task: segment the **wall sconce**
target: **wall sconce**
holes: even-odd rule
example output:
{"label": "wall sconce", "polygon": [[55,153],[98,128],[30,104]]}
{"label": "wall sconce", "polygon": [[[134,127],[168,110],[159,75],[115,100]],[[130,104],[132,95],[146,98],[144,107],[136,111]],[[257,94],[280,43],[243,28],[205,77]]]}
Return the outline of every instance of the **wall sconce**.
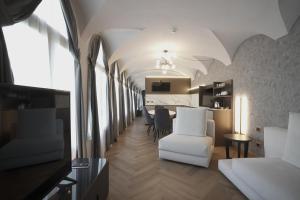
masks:
{"label": "wall sconce", "polygon": [[235,132],[238,133],[243,134],[247,134],[248,128],[248,100],[247,96],[236,96],[235,99]]}

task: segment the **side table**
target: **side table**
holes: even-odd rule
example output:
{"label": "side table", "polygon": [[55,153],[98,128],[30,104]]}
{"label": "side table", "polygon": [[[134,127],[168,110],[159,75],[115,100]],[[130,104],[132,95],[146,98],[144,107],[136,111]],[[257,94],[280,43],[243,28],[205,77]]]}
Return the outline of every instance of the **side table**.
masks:
{"label": "side table", "polygon": [[229,152],[229,147],[232,143],[233,142],[237,142],[238,146],[238,158],[240,158],[241,146],[242,142],[244,146],[244,157],[247,158],[248,156],[248,151],[249,143],[251,140],[251,138],[245,135],[241,134],[224,134],[226,149],[226,159],[230,159]]}

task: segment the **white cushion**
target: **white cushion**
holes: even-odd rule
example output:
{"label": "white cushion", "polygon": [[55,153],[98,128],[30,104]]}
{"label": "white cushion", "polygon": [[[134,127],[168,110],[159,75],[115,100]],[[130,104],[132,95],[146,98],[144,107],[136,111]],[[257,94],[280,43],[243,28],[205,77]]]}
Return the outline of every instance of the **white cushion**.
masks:
{"label": "white cushion", "polygon": [[289,116],[288,132],[287,139],[283,156],[283,160],[284,160],[300,168],[300,113],[290,113]]}
{"label": "white cushion", "polygon": [[175,130],[176,130],[175,134],[187,135],[194,136],[206,136],[207,122],[207,118],[206,114],[207,110],[206,108],[195,108],[177,107],[177,113]]}
{"label": "white cushion", "polygon": [[212,138],[210,137],[206,137],[188,136],[175,134],[171,134],[159,140],[159,150],[171,151],[172,152],[190,155],[196,156],[207,157],[210,155],[211,148],[212,142]]}
{"label": "white cushion", "polygon": [[245,159],[232,159],[232,167],[233,173],[241,179],[264,199],[277,200],[290,199],[288,200],[299,199],[300,195],[300,169],[284,161],[279,158],[249,158]]}
{"label": "white cushion", "polygon": [[284,152],[287,134],[287,129],[280,128],[276,127],[265,127],[264,130],[264,147],[265,157],[267,157],[272,158],[270,157],[277,158],[282,158]]}

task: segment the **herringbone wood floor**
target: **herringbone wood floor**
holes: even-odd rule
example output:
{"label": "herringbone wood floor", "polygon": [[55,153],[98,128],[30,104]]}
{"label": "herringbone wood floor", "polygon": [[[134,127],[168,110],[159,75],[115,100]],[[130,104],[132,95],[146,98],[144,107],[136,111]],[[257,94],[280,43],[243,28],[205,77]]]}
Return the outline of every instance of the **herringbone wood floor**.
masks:
{"label": "herringbone wood floor", "polygon": [[109,200],[190,200],[194,199],[217,200],[223,200],[230,199],[234,200],[243,199],[247,199],[217,170],[217,160],[225,157],[225,148],[216,147],[209,169],[168,161],[158,159],[157,143],[153,143],[153,139],[152,135],[148,136],[145,128],[143,118],[137,118],[132,126],[128,127],[126,131],[118,138],[118,142],[114,144],[108,153],[108,157],[110,166],[110,187]]}

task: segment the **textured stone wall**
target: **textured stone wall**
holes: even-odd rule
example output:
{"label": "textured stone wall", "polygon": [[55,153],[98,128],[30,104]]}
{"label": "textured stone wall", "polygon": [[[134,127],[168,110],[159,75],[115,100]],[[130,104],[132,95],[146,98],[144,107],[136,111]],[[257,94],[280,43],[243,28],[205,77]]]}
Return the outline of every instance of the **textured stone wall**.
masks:
{"label": "textured stone wall", "polygon": [[[291,111],[296,112],[300,112],[300,20],[298,20],[288,35],[281,38],[276,41],[263,35],[258,35],[250,38],[243,43],[237,51],[230,66],[225,66],[221,63],[215,60],[208,68],[208,75],[198,74],[193,82],[192,80],[192,87],[202,84],[208,84],[217,81],[221,81],[233,79],[234,83],[234,95],[247,95],[249,102],[249,115],[248,134],[257,139],[263,140],[263,133],[256,132],[256,127],[262,128],[266,126],[275,126],[287,128],[288,122],[288,113]],[[259,155],[263,155],[263,148],[252,145],[251,149]]]}

